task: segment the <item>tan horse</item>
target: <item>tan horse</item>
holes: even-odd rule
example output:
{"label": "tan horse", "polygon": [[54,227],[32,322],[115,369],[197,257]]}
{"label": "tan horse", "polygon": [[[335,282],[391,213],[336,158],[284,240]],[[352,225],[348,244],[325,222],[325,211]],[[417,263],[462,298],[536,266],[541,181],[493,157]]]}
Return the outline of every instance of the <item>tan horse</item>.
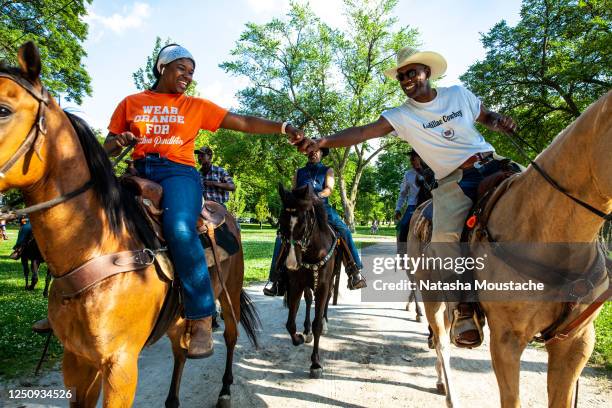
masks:
{"label": "tan horse", "polygon": [[[79,119],[62,111],[53,99],[47,96],[39,80],[41,66],[39,52],[32,43],[26,43],[19,50],[20,68],[0,68],[0,173],[0,191],[18,187],[23,192],[27,205],[42,203],[78,190],[89,181],[94,181],[91,188],[52,207],[31,214],[33,233],[54,277],[60,277],[89,261],[102,255],[150,247],[133,203],[114,177],[110,162],[89,128]],[[134,398],[137,382],[137,360],[158,318],[169,284],[160,278],[153,265],[135,272],[121,273],[109,277],[82,293],[67,299],[52,287],[49,298],[48,315],[55,334],[64,345],[63,372],[65,385],[76,390],[76,400],[71,406],[94,407],[102,390],[104,407],[130,407]],[[221,267],[236,318],[242,322],[250,338],[254,340],[253,326],[256,319],[252,305],[242,290],[244,264],[241,247],[239,252],[224,262]],[[238,333],[227,299],[221,295],[221,302],[225,317],[226,368],[219,400],[220,406],[229,406],[233,352]],[[178,406],[178,391],[186,353],[179,343],[184,321],[178,321],[168,332],[172,342],[175,363],[171,387],[166,406]],[[38,133],[37,142],[20,157],[20,147],[31,130]],[[212,269],[214,293],[218,297],[221,289],[217,273]],[[236,221],[229,218],[228,227],[238,234]]]}
{"label": "tan horse", "polygon": [[[604,222],[603,218],[584,208],[551,186],[531,165],[525,172],[513,178],[510,187],[492,208],[488,224],[491,237],[498,242],[549,243],[592,243],[594,248],[600,230]],[[575,121],[556,137],[552,144],[537,157],[536,162],[560,185],[570,194],[606,214],[612,210],[612,91],[594,103]],[[555,323],[562,314],[564,307],[562,302],[489,302],[481,302],[490,328],[490,345],[492,361],[500,392],[501,407],[520,407],[519,392],[520,358],[524,349],[534,337]],[[570,407],[576,382],[594,347],[594,330],[593,321],[597,315],[596,311],[566,339],[546,346],[549,355],[548,372],[548,399],[550,407]],[[457,407],[458,403],[449,365],[450,351],[449,324],[443,303],[425,303],[427,319],[434,332],[437,357],[438,390],[446,395],[447,406]],[[412,219],[409,251],[414,256],[420,255],[427,235],[426,222],[419,208]],[[518,282],[523,278],[509,266],[496,271],[475,271],[477,280],[489,279],[496,273]],[[589,305],[581,304],[573,310],[556,331],[562,330]],[[540,263],[548,266],[551,271],[555,271],[556,259],[537,259]],[[608,287],[607,278],[602,278],[598,294]],[[428,279],[425,271],[417,271],[417,280]]]}

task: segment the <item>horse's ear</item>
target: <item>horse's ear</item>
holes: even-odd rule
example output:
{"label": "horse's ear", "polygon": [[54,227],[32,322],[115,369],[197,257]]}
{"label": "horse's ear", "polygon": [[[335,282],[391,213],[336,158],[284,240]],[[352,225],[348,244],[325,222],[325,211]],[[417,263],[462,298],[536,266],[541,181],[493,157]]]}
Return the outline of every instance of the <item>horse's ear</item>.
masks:
{"label": "horse's ear", "polygon": [[307,190],[307,194],[306,197],[311,198],[315,196],[314,190],[312,185],[310,183],[306,185],[308,186]]}
{"label": "horse's ear", "polygon": [[28,41],[19,48],[18,55],[18,59],[21,70],[23,74],[30,82],[35,83],[38,81],[41,70],[41,63],[39,50],[32,41]]}
{"label": "horse's ear", "polygon": [[307,198],[310,190],[308,190],[312,188],[310,184],[306,184],[295,189],[293,191],[294,196],[299,199],[303,199]]}

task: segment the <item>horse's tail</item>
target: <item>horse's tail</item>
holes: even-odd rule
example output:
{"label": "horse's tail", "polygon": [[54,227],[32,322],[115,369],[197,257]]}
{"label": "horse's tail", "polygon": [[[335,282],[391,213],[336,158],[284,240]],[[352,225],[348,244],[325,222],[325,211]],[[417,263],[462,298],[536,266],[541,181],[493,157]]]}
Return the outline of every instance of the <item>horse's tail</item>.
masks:
{"label": "horse's tail", "polygon": [[262,327],[260,317],[252,300],[242,288],[240,295],[240,321],[245,330],[251,344],[258,348],[259,346],[257,335],[257,331],[261,330]]}

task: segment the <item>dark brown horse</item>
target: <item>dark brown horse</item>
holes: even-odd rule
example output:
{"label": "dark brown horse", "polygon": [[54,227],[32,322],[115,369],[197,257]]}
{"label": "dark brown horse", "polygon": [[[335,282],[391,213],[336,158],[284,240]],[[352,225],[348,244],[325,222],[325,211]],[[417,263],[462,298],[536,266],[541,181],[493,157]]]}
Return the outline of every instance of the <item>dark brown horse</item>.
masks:
{"label": "dark brown horse", "polygon": [[[288,249],[285,264],[288,270],[287,285],[287,304],[289,311],[286,326],[295,347],[310,339],[310,304],[312,300],[312,289],[315,299],[315,313],[312,329],[314,336],[314,343],[311,357],[310,378],[319,378],[323,375],[319,354],[319,340],[324,328],[328,303],[332,292],[335,265],[339,262],[339,256],[335,249],[337,245],[337,238],[327,221],[327,217],[322,201],[315,196],[310,185],[302,186],[289,192],[279,184],[279,192],[283,206],[279,219],[279,229],[283,240]],[[305,291],[307,305],[304,335],[296,333],[296,317],[302,295]]]}
{"label": "dark brown horse", "polygon": [[[102,390],[104,407],[128,407],[132,405],[136,389],[138,370],[137,364],[138,356],[149,339],[172,283],[160,277],[155,264],[110,276],[73,296],[64,296],[56,285],[58,279],[89,261],[105,255],[129,251],[140,254],[156,252],[157,245],[132,195],[118,183],[109,160],[94,134],[84,122],[73,115],[64,112],[48,94],[39,80],[41,65],[39,52],[33,43],[26,43],[19,50],[19,68],[0,68],[0,192],[15,187],[22,191],[27,205],[44,204],[45,208],[33,212],[30,217],[34,236],[41,245],[40,250],[55,278],[49,294],[48,317],[54,332],[64,346],[62,369],[66,386],[75,390],[75,401],[70,405],[81,407],[95,407]],[[232,368],[233,353],[238,334],[236,320],[242,323],[250,339],[255,342],[256,311],[242,289],[244,266],[241,244],[239,251],[221,263],[221,268],[210,268],[214,292],[217,298],[222,291],[220,277],[224,280],[228,296],[220,296],[224,315],[237,317],[225,319],[226,366],[218,402],[220,406],[230,406],[230,387],[233,381]],[[173,322],[167,332],[171,340],[175,361],[172,382],[166,406],[178,407],[178,392],[186,353],[180,340],[185,322],[179,319]],[[229,215],[225,220],[229,230],[239,239],[239,230],[234,219]]]}
{"label": "dark brown horse", "polygon": [[[45,262],[36,241],[33,237],[24,244],[24,247],[20,255],[20,259],[25,280],[25,290],[34,290],[39,280],[39,269],[41,264]],[[51,275],[48,269],[45,280],[45,287],[43,291],[43,296],[47,298],[49,286],[51,279]],[[31,280],[29,279],[30,269],[32,273]]]}

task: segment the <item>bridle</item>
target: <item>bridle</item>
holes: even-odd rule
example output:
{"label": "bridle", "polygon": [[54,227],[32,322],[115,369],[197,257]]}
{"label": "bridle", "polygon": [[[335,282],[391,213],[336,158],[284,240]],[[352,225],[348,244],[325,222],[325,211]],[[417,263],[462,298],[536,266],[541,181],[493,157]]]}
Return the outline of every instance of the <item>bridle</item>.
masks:
{"label": "bridle", "polygon": [[[33,149],[41,161],[40,148],[47,132],[46,121],[46,113],[49,102],[49,95],[47,91],[43,86],[39,92],[29,81],[21,77],[4,72],[0,72],[0,78],[5,78],[14,82],[20,86],[38,101],[39,105],[36,118],[27,136],[19,147],[4,164],[0,165],[0,179],[5,178],[8,171],[25,155]],[[23,215],[50,208],[79,195],[92,187],[94,181],[90,180],[81,187],[71,192],[39,204],[17,210],[10,210],[4,213],[0,212],[0,218],[6,220],[11,220]]]}
{"label": "bridle", "polygon": [[44,139],[41,135],[45,136],[47,132],[46,123],[46,111],[49,100],[48,93],[43,86],[40,92],[36,90],[32,84],[25,79],[6,73],[0,73],[0,78],[6,78],[11,80],[19,85],[34,97],[39,103],[37,115],[35,120],[27,136],[19,147],[7,161],[0,168],[0,178],[4,178],[6,174],[16,163],[19,159],[27,153],[35,146],[36,151],[40,158],[38,150]]}
{"label": "bridle", "polygon": [[[306,226],[305,231],[301,239],[296,241],[292,236],[288,238],[281,232],[279,232],[281,241],[286,245],[296,245],[300,247],[300,252],[304,255],[310,246],[316,220],[316,215],[313,206],[306,214]],[[314,263],[308,263],[302,262],[299,266],[316,272],[324,266],[332,257],[337,244],[337,238],[335,233],[332,228],[328,226],[333,237],[333,242],[326,255],[318,261]],[[284,210],[291,214],[293,213],[297,213],[297,209],[293,208],[285,208]]]}

